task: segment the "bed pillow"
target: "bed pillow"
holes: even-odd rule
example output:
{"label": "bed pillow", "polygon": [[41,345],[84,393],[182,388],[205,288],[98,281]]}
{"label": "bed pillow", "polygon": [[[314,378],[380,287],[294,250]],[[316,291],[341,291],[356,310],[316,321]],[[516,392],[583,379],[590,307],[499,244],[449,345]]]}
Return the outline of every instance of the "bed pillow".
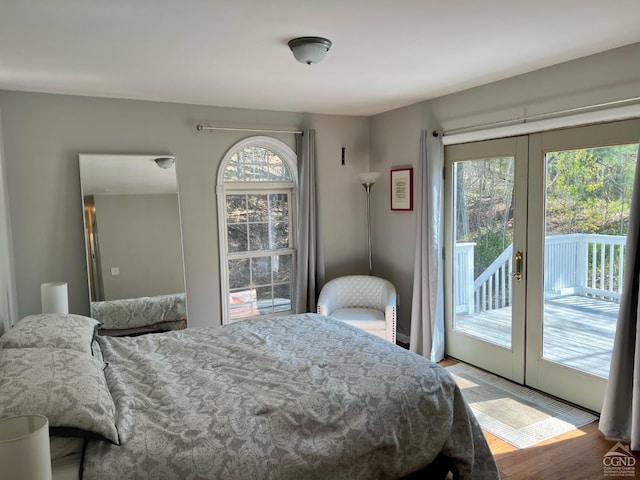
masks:
{"label": "bed pillow", "polygon": [[44,348],[22,348],[18,349],[0,349],[0,418],[28,414],[38,414],[46,416],[49,420],[51,435],[105,440],[119,445],[118,433],[115,424],[115,406],[108,388],[101,363],[88,354],[66,349]]}
{"label": "bed pillow", "polygon": [[81,453],[83,449],[85,440],[83,438],[73,437],[62,437],[50,436],[49,440],[50,446],[50,456],[52,461],[57,460],[66,456],[74,454]]}
{"label": "bed pillow", "polygon": [[102,323],[92,318],[74,314],[35,314],[23,318],[0,338],[0,348],[26,348],[45,347],[69,349],[91,354],[93,341],[97,330]]}

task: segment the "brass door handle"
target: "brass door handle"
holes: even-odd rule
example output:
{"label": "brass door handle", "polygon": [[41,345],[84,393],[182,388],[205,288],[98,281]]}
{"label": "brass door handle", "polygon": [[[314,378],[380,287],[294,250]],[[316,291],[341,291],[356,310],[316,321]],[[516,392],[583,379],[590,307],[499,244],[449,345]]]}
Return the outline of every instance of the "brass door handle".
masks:
{"label": "brass door handle", "polygon": [[515,255],[515,270],[511,275],[518,281],[522,280],[523,274],[522,276],[523,260],[523,252],[520,250],[518,250]]}

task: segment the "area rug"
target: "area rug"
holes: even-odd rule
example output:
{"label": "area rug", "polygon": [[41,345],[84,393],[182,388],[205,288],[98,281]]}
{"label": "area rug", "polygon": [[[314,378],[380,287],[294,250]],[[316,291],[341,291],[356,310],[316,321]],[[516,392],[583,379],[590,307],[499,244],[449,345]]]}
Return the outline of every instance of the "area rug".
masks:
{"label": "area rug", "polygon": [[526,448],[597,420],[596,416],[550,397],[463,363],[459,363],[446,368],[453,376],[481,426],[484,430],[518,448]]}

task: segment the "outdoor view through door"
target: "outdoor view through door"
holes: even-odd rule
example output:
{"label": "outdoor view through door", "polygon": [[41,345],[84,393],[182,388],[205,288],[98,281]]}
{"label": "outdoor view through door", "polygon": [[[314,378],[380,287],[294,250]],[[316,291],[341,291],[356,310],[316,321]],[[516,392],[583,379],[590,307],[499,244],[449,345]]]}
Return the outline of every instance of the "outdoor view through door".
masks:
{"label": "outdoor view through door", "polygon": [[[638,144],[546,153],[546,168],[543,337],[543,358],[604,377],[608,376],[623,276],[624,254],[632,189]],[[513,275],[517,273],[513,252],[513,156],[460,162],[454,165],[455,245],[455,328],[506,348],[511,348],[511,296]],[[575,341],[566,342],[569,329]]]}
{"label": "outdoor view through door", "polygon": [[630,206],[640,134],[640,119],[526,135],[519,137],[448,146],[445,150],[446,171],[445,206],[447,221],[445,232],[445,294],[446,354],[519,382],[596,411],[600,410],[608,377],[623,283],[626,238],[629,227]]}
{"label": "outdoor view through door", "polygon": [[514,157],[502,157],[459,162],[453,165],[454,210],[455,266],[454,284],[455,312],[454,328],[458,330],[507,348],[511,348],[512,338],[511,308],[512,274],[514,168]]}
{"label": "outdoor view through door", "polygon": [[[546,175],[543,336],[543,358],[603,377],[608,377],[622,284],[626,237],[638,145],[630,144],[599,148],[549,152],[545,154]],[[568,343],[568,330],[572,339]]]}

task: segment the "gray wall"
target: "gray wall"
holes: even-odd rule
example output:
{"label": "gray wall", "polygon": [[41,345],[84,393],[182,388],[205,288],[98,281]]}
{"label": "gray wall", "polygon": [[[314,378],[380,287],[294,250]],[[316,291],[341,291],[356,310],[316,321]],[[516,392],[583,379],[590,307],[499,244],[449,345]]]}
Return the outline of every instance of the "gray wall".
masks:
{"label": "gray wall", "polygon": [[[420,130],[448,130],[485,124],[578,107],[640,96],[640,44],[635,44],[472,89],[371,117],[370,139],[371,169],[381,171],[388,175],[389,170],[401,166],[418,166]],[[413,212],[391,212],[389,205],[389,184],[383,181],[372,198],[374,217],[374,273],[387,278],[396,285],[401,299],[398,309],[399,329],[409,334],[415,243],[415,216]]]}
{"label": "gray wall", "polygon": [[[328,278],[347,273],[365,273],[367,267],[364,192],[356,180],[357,173],[368,168],[369,152],[369,119],[360,117],[333,116],[223,108],[164,103],[0,91],[0,103],[13,241],[19,316],[40,312],[40,283],[52,281],[68,281],[70,311],[87,315],[89,308],[78,162],[78,153],[154,154],[161,152],[175,155],[182,222],[188,317],[191,326],[220,324],[219,256],[215,184],[217,169],[224,154],[234,143],[252,134],[237,132],[196,132],[195,125],[199,123],[246,127],[286,129],[312,128],[317,131],[319,199]],[[294,135],[276,135],[294,149]],[[341,147],[346,147],[347,166],[340,165]]]}
{"label": "gray wall", "polygon": [[[110,300],[180,293],[184,293],[184,278],[178,198],[178,194],[135,194],[131,195],[95,195],[96,220],[105,300]],[[110,270],[114,267],[119,269],[119,275],[112,275]]]}
{"label": "gray wall", "polygon": [[[40,283],[59,280],[69,281],[70,310],[80,313],[88,311],[77,153],[155,153],[162,151],[176,155],[182,217],[188,314],[192,325],[219,324],[220,316],[218,265],[218,238],[214,184],[218,165],[226,150],[248,134],[223,132],[198,134],[193,126],[198,122],[264,128],[316,128],[318,135],[320,206],[328,278],[349,273],[367,272],[364,191],[355,178],[358,172],[370,169],[384,174],[372,191],[373,273],[391,279],[400,293],[399,329],[408,334],[412,291],[415,217],[413,212],[391,212],[389,205],[389,170],[401,166],[417,166],[420,131],[424,129],[452,129],[625,98],[640,96],[640,43],[367,118],[288,113],[0,91],[7,178],[20,316],[40,311]],[[345,146],[348,165],[340,166],[340,148]],[[277,136],[294,148],[293,136],[283,135]]]}

